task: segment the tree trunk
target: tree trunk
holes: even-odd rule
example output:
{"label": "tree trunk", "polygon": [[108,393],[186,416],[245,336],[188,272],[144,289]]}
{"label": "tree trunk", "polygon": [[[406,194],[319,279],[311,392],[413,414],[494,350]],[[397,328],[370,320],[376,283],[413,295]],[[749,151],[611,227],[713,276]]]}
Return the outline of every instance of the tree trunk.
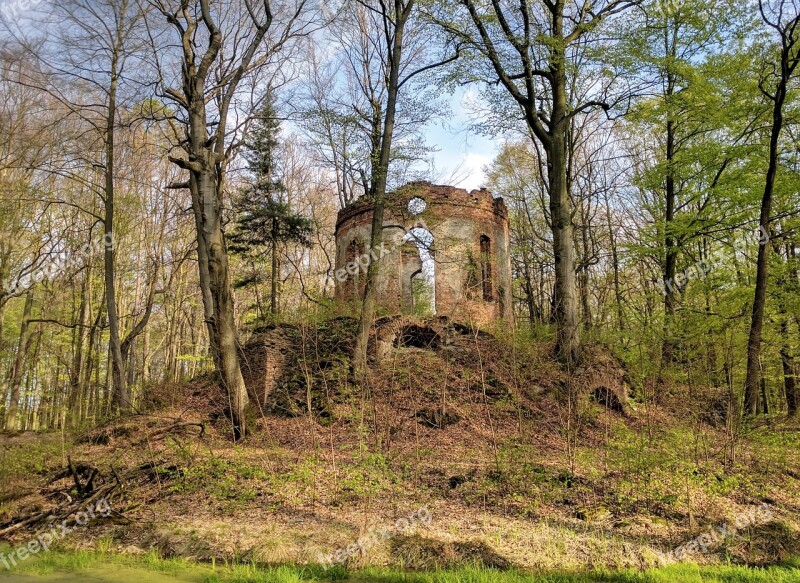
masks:
{"label": "tree trunk", "polygon": [[780,353],[784,379],[784,387],[788,416],[792,417],[796,415],[798,410],[798,394],[796,376],[796,370],[794,360],[791,355],[790,349],[788,325],[788,316],[784,316],[781,325],[781,333],[782,343]]}
{"label": "tree trunk", "polygon": [[124,364],[121,348],[119,321],[115,293],[114,247],[109,244],[113,239],[115,193],[114,188],[115,124],[116,106],[116,94],[118,81],[117,70],[118,53],[112,55],[111,76],[106,123],[105,164],[104,174],[105,178],[104,251],[104,275],[107,312],[109,327],[109,350],[112,369],[113,404],[116,409],[124,411],[130,409],[130,396],[124,373]]}
{"label": "tree trunk", "polygon": [[[760,407],[759,396],[761,369],[760,362],[761,348],[770,252],[770,241],[760,241],[758,253],[756,273],[756,283],[752,311],[751,323],[747,347],[747,370],[745,383],[744,414],[752,416],[758,414]],[[784,120],[783,111],[788,80],[784,75],[778,84],[773,107],[773,122],[771,130],[769,153],[769,163],[760,213],[759,223],[762,234],[771,239],[771,225],[772,199],[778,170],[779,142]]]}
{"label": "tree trunk", "polygon": [[21,426],[18,412],[20,391],[24,374],[24,369],[27,351],[29,346],[30,330],[29,325],[33,302],[33,290],[27,292],[20,329],[20,332],[17,351],[10,377],[9,389],[8,406],[5,423],[5,429],[18,430]]}
{"label": "tree trunk", "polygon": [[[209,338],[213,338],[216,351],[214,357],[224,386],[228,392],[234,439],[238,440],[246,436],[246,409],[249,399],[240,367],[238,353],[238,336],[235,323],[234,302],[230,283],[228,257],[222,229],[222,206],[218,196],[218,186],[213,171],[206,167],[193,178],[193,191],[201,203],[195,206],[204,208],[202,215],[197,219],[202,226],[202,236],[198,236],[198,255],[207,257],[209,294],[203,293],[204,300],[210,294],[212,318],[207,323],[209,330]],[[211,165],[211,160],[205,160],[205,164]],[[205,122],[200,126],[205,132]]]}
{"label": "tree trunk", "polygon": [[373,152],[373,158],[377,153],[377,163],[373,165],[372,184],[373,212],[370,239],[370,255],[372,259],[368,266],[362,308],[354,350],[353,369],[357,381],[361,382],[366,374],[368,342],[376,307],[376,284],[380,261],[379,249],[382,242],[383,220],[387,181],[391,152],[400,79],[404,33],[404,28],[414,2],[412,0],[404,8],[400,2],[395,4],[403,9],[396,11],[394,25],[394,35],[390,52],[391,56],[387,88],[387,99],[382,131],[380,137],[380,148],[378,152]]}
{"label": "tree trunk", "polygon": [[[557,328],[557,341],[556,352],[559,361],[569,369],[579,363],[581,355],[581,343],[579,330],[578,303],[576,284],[574,231],[572,219],[572,202],[567,186],[567,173],[568,155],[567,132],[569,128],[567,117],[567,80],[563,49],[556,46],[552,51],[550,66],[553,72],[553,103],[552,120],[554,129],[547,149],[550,207],[555,265],[555,286],[554,293]],[[554,38],[563,39],[563,0],[559,0],[554,15]]]}
{"label": "tree trunk", "polygon": [[91,263],[86,268],[81,288],[81,298],[78,311],[77,325],[73,331],[73,357],[69,377],[69,389],[67,405],[69,421],[70,426],[75,427],[80,422],[81,400],[81,384],[84,355],[83,349],[85,345],[89,303],[89,292],[91,273]]}
{"label": "tree trunk", "polygon": [[589,231],[589,213],[587,209],[583,208],[585,201],[581,201],[581,215],[582,221],[581,230],[582,258],[580,272],[580,293],[583,316],[583,322],[584,330],[590,331],[592,327],[592,316],[589,289],[589,260],[590,254]]}
{"label": "tree trunk", "polygon": [[277,217],[273,217],[272,221],[271,238],[271,278],[270,301],[270,312],[272,316],[277,315],[278,311],[277,297],[279,272],[278,257],[278,221]]}
{"label": "tree trunk", "polygon": [[[676,134],[675,124],[671,110],[671,100],[675,91],[675,76],[670,72],[667,76],[667,87],[665,96],[667,103],[666,146],[666,159],[667,169],[665,189],[665,220],[664,229],[665,257],[663,273],[665,319],[664,320],[664,337],[662,345],[662,359],[665,364],[673,362],[675,343],[673,326],[676,310],[677,294],[675,278],[678,254],[678,249],[673,231],[677,198],[675,175]],[[675,43],[670,47],[669,37],[670,31],[668,27],[665,31],[668,53],[675,59]]]}
{"label": "tree trunk", "polygon": [[614,289],[617,315],[618,325],[618,329],[621,331],[625,329],[621,288],[620,281],[620,270],[617,241],[612,222],[612,217],[610,204],[608,194],[604,193],[605,201],[606,218],[610,244],[611,248],[611,252],[614,282]]}

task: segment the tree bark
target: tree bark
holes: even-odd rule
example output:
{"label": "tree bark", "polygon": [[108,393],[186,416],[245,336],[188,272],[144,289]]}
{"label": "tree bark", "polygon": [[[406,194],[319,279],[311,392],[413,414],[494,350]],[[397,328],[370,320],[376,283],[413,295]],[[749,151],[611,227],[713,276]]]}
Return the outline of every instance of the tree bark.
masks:
{"label": "tree bark", "polygon": [[[573,209],[571,197],[567,187],[568,146],[567,135],[569,124],[567,117],[567,92],[566,56],[563,48],[554,43],[550,58],[550,67],[552,74],[553,102],[552,121],[553,130],[546,148],[548,163],[550,206],[555,264],[555,312],[557,324],[557,342],[556,351],[559,361],[569,368],[578,364],[581,356],[581,343],[579,329],[578,304],[576,283],[574,231],[572,219]],[[564,0],[558,0],[554,3],[553,16],[553,39],[564,39]]]}
{"label": "tree bark", "polygon": [[782,343],[780,353],[784,379],[784,388],[788,417],[794,417],[798,411],[798,401],[797,378],[796,366],[791,355],[789,339],[788,322],[788,316],[784,315],[781,325],[781,333]]}
{"label": "tree bark", "polygon": [[277,304],[279,268],[278,255],[278,221],[277,217],[273,217],[272,221],[271,236],[271,278],[270,301],[270,312],[272,316],[277,315],[278,311],[278,304]]}
{"label": "tree bark", "polygon": [[111,61],[110,81],[106,119],[104,186],[105,201],[104,199],[104,273],[106,306],[109,328],[109,350],[112,369],[113,404],[116,409],[126,412],[130,407],[130,396],[124,373],[124,362],[121,349],[120,329],[115,290],[114,248],[109,243],[113,240],[115,193],[114,171],[116,112],[116,98],[118,83],[118,73],[119,45],[115,45]]}
{"label": "tree bark", "polygon": [[675,279],[678,255],[677,242],[673,231],[674,227],[677,199],[677,192],[675,174],[676,140],[676,131],[672,100],[676,86],[676,77],[672,70],[673,63],[677,56],[677,42],[671,27],[667,26],[664,30],[665,53],[670,57],[671,62],[667,65],[669,69],[666,76],[666,89],[664,96],[667,108],[666,135],[666,159],[664,243],[665,258],[662,276],[664,288],[664,336],[662,344],[662,361],[666,364],[674,361],[675,338],[673,328],[676,310],[677,294]]}
{"label": "tree bark", "polygon": [[755,288],[750,329],[747,348],[747,370],[745,383],[744,414],[751,416],[757,415],[760,409],[759,394],[759,384],[761,372],[760,360],[764,315],[769,272],[769,265],[773,195],[779,167],[779,156],[780,138],[784,123],[784,109],[789,83],[800,61],[797,47],[800,40],[798,36],[798,27],[800,23],[800,14],[795,14],[787,24],[780,21],[784,13],[784,2],[780,1],[778,22],[769,23],[762,0],[758,0],[762,18],[775,30],[779,33],[781,40],[781,49],[778,78],[774,95],[770,94],[762,84],[761,91],[773,102],[772,121],[769,146],[768,166],[759,219],[760,236],[769,240],[760,240],[757,262]]}
{"label": "tree bark", "polygon": [[[759,246],[756,271],[756,281],[747,349],[747,370],[745,383],[744,414],[752,416],[757,415],[760,409],[760,388],[761,366],[760,359],[767,286],[769,273],[769,258],[771,246],[768,241],[761,241]],[[771,237],[771,217],[774,188],[778,171],[779,142],[784,120],[783,107],[785,102],[788,80],[787,75],[782,75],[778,85],[773,104],[773,121],[771,130],[769,150],[769,162],[759,219],[760,230],[767,238]],[[788,53],[781,60],[788,60]]]}
{"label": "tree bark", "polygon": [[[373,160],[377,156],[377,160],[373,165],[371,189],[371,196],[373,200],[373,210],[370,239],[370,255],[372,259],[368,264],[365,288],[354,351],[353,368],[356,380],[363,381],[367,366],[367,356],[369,337],[375,313],[377,275],[380,264],[380,247],[382,242],[383,220],[386,190],[400,81],[405,26],[414,5],[414,0],[409,0],[405,5],[399,0],[395,0],[394,26],[392,44],[387,48],[390,54],[389,71],[387,82],[387,99],[378,151],[373,153]],[[391,27],[391,18],[384,14],[384,22]]]}
{"label": "tree bark", "polygon": [[593,323],[589,289],[590,284],[589,271],[591,251],[590,252],[589,229],[591,228],[589,222],[589,212],[584,206],[587,202],[582,199],[581,204],[581,232],[582,256],[581,258],[579,284],[582,312],[583,326],[585,331],[591,331]]}
{"label": "tree bark", "polygon": [[81,288],[81,297],[78,312],[77,325],[73,330],[73,357],[69,375],[69,389],[67,407],[70,426],[75,427],[80,421],[82,404],[81,385],[83,364],[87,325],[89,305],[89,292],[91,276],[91,263],[87,265]]}
{"label": "tree bark", "polygon": [[19,401],[20,391],[24,374],[25,363],[27,352],[29,346],[30,330],[29,322],[30,323],[33,300],[33,290],[27,292],[20,329],[20,332],[17,350],[10,377],[8,403],[9,401],[5,422],[5,429],[17,430],[21,427],[19,416]]}

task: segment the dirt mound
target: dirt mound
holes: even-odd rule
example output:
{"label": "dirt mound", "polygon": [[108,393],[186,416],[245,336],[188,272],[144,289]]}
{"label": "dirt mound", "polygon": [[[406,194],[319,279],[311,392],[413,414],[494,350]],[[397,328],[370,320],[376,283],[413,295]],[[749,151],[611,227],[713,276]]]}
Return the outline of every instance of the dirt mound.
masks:
{"label": "dirt mound", "polygon": [[[517,424],[519,416],[542,419],[545,433],[549,425],[556,432],[570,400],[596,400],[616,414],[629,412],[626,372],[619,361],[599,347],[587,348],[584,366],[571,372],[563,371],[552,358],[552,346],[497,338],[485,331],[475,330],[444,317],[424,318],[393,316],[376,320],[369,346],[371,368],[367,387],[353,385],[349,369],[357,321],[342,316],[313,326],[281,325],[264,328],[255,332],[242,350],[243,369],[249,392],[262,420],[280,418],[312,418],[321,425],[342,424],[355,416],[362,417],[366,401],[372,413],[364,420],[378,434],[391,441],[418,437],[420,425],[428,429],[447,429],[455,440],[478,441],[505,425]],[[498,415],[498,427],[486,427],[492,423],[481,408],[492,405]]]}

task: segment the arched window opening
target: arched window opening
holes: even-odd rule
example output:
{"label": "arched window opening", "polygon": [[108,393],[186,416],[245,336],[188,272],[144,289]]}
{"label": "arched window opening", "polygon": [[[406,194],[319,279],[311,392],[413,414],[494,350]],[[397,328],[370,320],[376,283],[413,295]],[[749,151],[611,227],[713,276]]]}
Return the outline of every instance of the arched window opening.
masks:
{"label": "arched window opening", "polygon": [[424,317],[435,316],[435,310],[433,301],[434,291],[434,287],[431,282],[425,276],[421,270],[411,277],[412,299],[412,310],[414,315]]}
{"label": "arched window opening", "polygon": [[484,301],[493,301],[491,274],[491,242],[489,237],[485,235],[481,235],[480,240],[480,254],[481,282]]}
{"label": "arched window opening", "polygon": [[414,314],[422,316],[431,316],[436,314],[435,277],[435,266],[432,249],[434,239],[430,231],[421,227],[416,227],[409,230],[403,240],[413,242],[417,248],[422,266],[420,270],[411,275],[412,308]]}

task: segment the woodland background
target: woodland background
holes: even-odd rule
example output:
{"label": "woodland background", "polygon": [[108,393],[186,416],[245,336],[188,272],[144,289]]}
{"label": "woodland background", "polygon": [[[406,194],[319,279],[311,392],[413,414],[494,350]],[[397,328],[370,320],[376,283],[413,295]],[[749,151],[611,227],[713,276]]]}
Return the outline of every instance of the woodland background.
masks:
{"label": "woodland background", "polygon": [[[510,212],[517,336],[551,342],[562,325],[557,304],[553,224],[553,159],[564,161],[574,264],[576,320],[583,343],[603,344],[619,355],[644,392],[674,382],[730,396],[731,414],[796,415],[800,317],[798,238],[800,206],[800,95],[795,71],[800,55],[800,1],[687,0],[682,2],[528,0],[518,4],[403,0],[315,5],[305,0],[257,3],[242,0],[65,0],[51,4],[3,4],[0,48],[0,369],[4,379],[0,426],[29,430],[94,426],[119,409],[143,409],[154,387],[170,386],[222,366],[213,356],[227,325],[241,343],[257,327],[278,322],[315,323],[340,314],[359,315],[362,307],[333,301],[333,234],[337,210],[360,196],[379,198],[410,180],[459,181],[436,170],[426,130],[448,120],[451,93],[466,87],[475,122],[471,129],[502,141],[495,159],[486,170],[485,186],[505,200]],[[561,159],[535,130],[537,122],[565,140]],[[202,180],[211,176],[212,197],[204,199]],[[562,94],[553,89],[556,70],[565,82]],[[210,284],[203,286],[203,265],[211,265]],[[752,337],[760,309],[763,331]]]}

